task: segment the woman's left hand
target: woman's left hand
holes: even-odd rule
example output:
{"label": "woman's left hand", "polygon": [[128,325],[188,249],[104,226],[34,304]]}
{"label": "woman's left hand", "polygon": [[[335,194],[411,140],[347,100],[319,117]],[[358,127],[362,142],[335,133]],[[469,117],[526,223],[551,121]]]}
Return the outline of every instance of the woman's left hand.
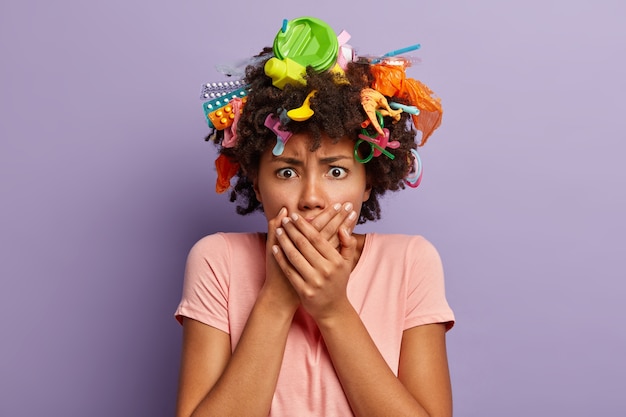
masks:
{"label": "woman's left hand", "polygon": [[351,235],[349,228],[344,225],[339,226],[338,234],[340,242],[340,250],[334,246],[313,226],[300,216],[294,214],[283,219],[282,226],[276,229],[276,238],[279,244],[273,248],[275,258],[278,264],[291,283],[298,295],[304,308],[316,321],[331,317],[336,312],[350,305],[347,296],[347,283],[351,272],[354,266],[357,254],[357,239]]}

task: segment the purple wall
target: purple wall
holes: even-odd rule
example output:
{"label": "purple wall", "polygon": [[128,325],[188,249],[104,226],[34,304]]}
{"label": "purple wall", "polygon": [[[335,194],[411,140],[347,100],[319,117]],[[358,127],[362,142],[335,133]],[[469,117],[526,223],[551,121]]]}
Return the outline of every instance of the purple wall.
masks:
{"label": "purple wall", "polygon": [[422,43],[422,63],[408,73],[423,80],[444,99],[444,124],[422,151],[425,168],[423,187],[386,198],[384,219],[360,230],[424,234],[439,247],[446,266],[448,296],[459,320],[448,338],[457,416],[558,416],[623,415],[626,339],[624,327],[626,200],[624,94],[626,90],[624,3],[619,1],[512,1],[480,0],[461,5],[445,2],[396,2],[396,8],[354,1],[351,6],[325,0],[316,2],[316,9],[285,5],[278,1],[250,2],[246,9],[210,6],[209,1],[9,1],[0,4],[0,280],[0,416],[162,416],[173,415],[181,330],[172,315],[179,298],[185,255],[199,237],[220,230],[235,231],[264,228],[262,216],[238,217],[224,195],[214,195],[214,149],[203,141],[205,129],[198,92],[202,82],[219,80],[213,65],[244,59],[271,42],[283,19],[312,14],[352,34],[351,44],[361,53],[382,53],[417,42]]}

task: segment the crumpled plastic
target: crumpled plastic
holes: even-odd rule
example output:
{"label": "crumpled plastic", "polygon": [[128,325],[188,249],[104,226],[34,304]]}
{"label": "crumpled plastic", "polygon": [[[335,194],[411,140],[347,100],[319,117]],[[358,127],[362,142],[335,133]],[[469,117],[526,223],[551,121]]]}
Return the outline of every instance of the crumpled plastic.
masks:
{"label": "crumpled plastic", "polygon": [[217,173],[216,188],[216,192],[221,194],[230,188],[230,182],[232,178],[236,175],[239,170],[239,164],[232,162],[232,160],[226,156],[221,153],[216,160],[215,163]]}
{"label": "crumpled plastic", "polygon": [[380,64],[371,66],[371,71],[375,79],[371,87],[388,97],[396,97],[407,100],[411,105],[417,107],[421,112],[417,115],[411,115],[416,129],[422,132],[422,137],[419,146],[423,146],[427,141],[431,134],[440,126],[443,112],[440,98],[433,96],[433,91],[424,84],[417,80],[410,78],[406,78],[405,70],[404,66],[398,65],[390,65]]}

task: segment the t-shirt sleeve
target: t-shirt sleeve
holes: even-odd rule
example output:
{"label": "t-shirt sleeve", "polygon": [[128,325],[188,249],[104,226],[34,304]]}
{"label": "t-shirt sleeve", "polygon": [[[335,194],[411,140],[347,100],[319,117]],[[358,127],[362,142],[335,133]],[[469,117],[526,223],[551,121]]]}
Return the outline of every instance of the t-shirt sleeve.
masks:
{"label": "t-shirt sleeve", "polygon": [[448,330],[454,325],[455,318],[453,312],[449,306],[445,295],[444,274],[440,255],[434,246],[427,240],[419,236],[415,236],[407,247],[407,255],[411,262],[406,263],[409,267],[408,278],[405,330],[419,325],[437,323],[445,323]]}
{"label": "t-shirt sleeve", "polygon": [[175,313],[176,319],[182,324],[183,316],[194,319],[223,331],[229,334],[228,313],[228,296],[230,263],[229,248],[225,237],[220,233],[204,237],[193,246],[188,255],[185,269],[182,298]]}

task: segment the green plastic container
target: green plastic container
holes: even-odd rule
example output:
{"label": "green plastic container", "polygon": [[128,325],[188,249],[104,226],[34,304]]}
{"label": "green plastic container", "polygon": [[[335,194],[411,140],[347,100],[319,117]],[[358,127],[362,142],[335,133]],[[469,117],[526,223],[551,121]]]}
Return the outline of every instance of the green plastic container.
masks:
{"label": "green plastic container", "polygon": [[331,27],[320,19],[309,17],[302,17],[288,21],[278,33],[274,40],[273,49],[275,56],[279,59],[288,58],[305,67],[310,65],[317,71],[324,71],[330,69],[336,61],[339,46],[336,34]]}

